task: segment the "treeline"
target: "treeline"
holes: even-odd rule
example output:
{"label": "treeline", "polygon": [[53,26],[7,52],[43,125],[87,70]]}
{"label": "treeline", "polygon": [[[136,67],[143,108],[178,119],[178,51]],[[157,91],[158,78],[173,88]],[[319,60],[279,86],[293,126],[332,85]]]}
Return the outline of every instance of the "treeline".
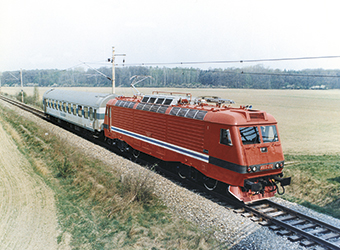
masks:
{"label": "treeline", "polygon": [[[116,86],[127,87],[131,84],[131,77],[137,75],[151,76],[153,77],[139,83],[136,87],[177,87],[200,88],[244,88],[267,89],[282,89],[286,88],[297,89],[321,88],[326,89],[340,89],[340,70],[309,69],[297,71],[266,68],[260,65],[255,66],[240,68],[214,69],[204,70],[196,68],[191,68],[143,67],[126,67],[116,68]],[[90,68],[86,70],[82,68],[78,68],[70,70],[59,70],[55,69],[45,70],[27,70],[23,71],[23,78],[24,86],[45,86],[53,87],[68,86],[72,87],[81,86],[106,87],[111,86],[111,82],[108,78],[112,77],[112,69],[107,67],[103,67],[95,70]],[[2,72],[1,79],[2,86],[15,86],[20,85],[20,71]]]}

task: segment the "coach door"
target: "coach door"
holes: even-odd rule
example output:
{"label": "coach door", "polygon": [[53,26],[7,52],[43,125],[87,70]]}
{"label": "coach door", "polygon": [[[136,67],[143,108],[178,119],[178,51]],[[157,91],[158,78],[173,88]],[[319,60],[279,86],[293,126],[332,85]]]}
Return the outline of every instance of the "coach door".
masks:
{"label": "coach door", "polygon": [[107,128],[110,132],[111,128],[111,107],[107,107],[106,112],[107,110],[107,115],[108,119],[107,124],[108,128]]}
{"label": "coach door", "polygon": [[46,115],[47,107],[47,101],[45,98],[43,102],[44,108],[44,112]]}

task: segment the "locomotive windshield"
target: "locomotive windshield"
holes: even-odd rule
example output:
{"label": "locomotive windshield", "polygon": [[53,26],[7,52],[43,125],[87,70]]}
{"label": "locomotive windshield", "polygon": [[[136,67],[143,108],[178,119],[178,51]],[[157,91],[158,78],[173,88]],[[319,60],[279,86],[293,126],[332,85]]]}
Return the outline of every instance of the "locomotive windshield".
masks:
{"label": "locomotive windshield", "polygon": [[261,126],[261,131],[262,135],[263,143],[272,142],[274,142],[278,141],[278,136],[275,124],[270,126]]}
{"label": "locomotive windshield", "polygon": [[258,129],[255,125],[254,127],[241,127],[239,128],[243,145],[252,144],[256,144],[260,143],[260,137]]}
{"label": "locomotive windshield", "polygon": [[[259,130],[257,126],[252,126],[254,127],[240,127],[239,129],[243,145],[253,144],[257,144],[261,143],[261,138],[259,132]],[[262,142],[265,143],[274,142],[278,141],[278,135],[277,130],[275,125],[271,125],[267,126],[260,126],[262,138]]]}

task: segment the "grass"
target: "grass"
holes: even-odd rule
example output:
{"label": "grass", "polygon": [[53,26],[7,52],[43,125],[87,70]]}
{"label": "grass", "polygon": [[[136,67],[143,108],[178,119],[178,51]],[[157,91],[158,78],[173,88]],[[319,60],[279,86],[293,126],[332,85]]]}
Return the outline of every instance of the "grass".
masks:
{"label": "grass", "polygon": [[286,193],[284,198],[315,210],[332,216],[340,219],[340,155],[286,155],[285,160],[292,163],[287,166],[284,171],[285,176],[292,176],[292,184],[286,188]]}
{"label": "grass", "polygon": [[31,163],[36,173],[41,176],[54,191],[58,214],[58,219],[60,227],[60,233],[57,239],[58,243],[63,244],[69,236],[71,239],[70,244],[73,249],[186,249],[215,249],[218,244],[211,233],[207,234],[192,224],[173,216],[156,196],[147,176],[142,178],[139,174],[122,176],[108,167],[98,160],[88,158],[75,148],[71,148],[67,143],[60,140],[58,138],[12,111],[2,107],[0,111],[0,122],[5,124],[4,128],[15,140],[19,149]]}

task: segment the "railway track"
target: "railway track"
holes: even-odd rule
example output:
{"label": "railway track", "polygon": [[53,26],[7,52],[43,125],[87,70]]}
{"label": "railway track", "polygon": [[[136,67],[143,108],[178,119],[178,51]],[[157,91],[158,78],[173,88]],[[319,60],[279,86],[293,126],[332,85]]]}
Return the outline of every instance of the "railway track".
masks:
{"label": "railway track", "polygon": [[2,95],[0,95],[0,99],[5,101],[24,110],[29,112],[41,118],[45,119],[45,116],[43,111],[28,105],[13,99],[11,99]]}
{"label": "railway track", "polygon": [[[196,192],[201,194],[207,198],[222,205],[228,204],[228,209],[230,209],[230,205],[233,206],[234,212],[240,214],[245,217],[249,217],[253,221],[259,223],[260,225],[269,227],[271,230],[276,231],[278,235],[285,236],[290,240],[294,242],[299,241],[302,246],[307,247],[319,246],[324,249],[340,250],[340,229],[328,224],[273,202],[269,200],[264,200],[248,204],[244,204],[231,199],[220,192],[209,191],[205,190],[203,186],[186,179],[184,182],[184,186]],[[4,96],[0,95],[0,99],[29,112],[41,118],[46,119],[43,111]],[[173,177],[173,173],[167,172],[166,175]],[[106,145],[96,140],[96,142],[102,146]],[[148,164],[146,161],[142,161],[141,164]],[[183,184],[183,180],[181,180],[182,186]]]}
{"label": "railway track", "polygon": [[264,226],[269,226],[270,229],[276,231],[278,235],[287,236],[289,240],[294,242],[299,241],[302,246],[307,247],[318,245],[325,249],[340,249],[340,229],[328,224],[278,204],[269,200],[262,200],[249,205],[246,205],[242,208],[233,211],[240,213],[245,217],[251,217],[252,220],[259,223]]}

